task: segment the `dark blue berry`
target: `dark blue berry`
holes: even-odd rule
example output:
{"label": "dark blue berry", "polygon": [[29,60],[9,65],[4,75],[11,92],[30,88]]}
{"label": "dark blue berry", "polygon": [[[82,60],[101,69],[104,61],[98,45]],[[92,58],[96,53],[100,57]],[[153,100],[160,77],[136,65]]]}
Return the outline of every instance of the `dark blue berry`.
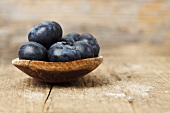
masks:
{"label": "dark blue berry", "polygon": [[79,39],[80,35],[77,33],[73,32],[66,35],[68,36],[74,40],[74,42],[79,40],[80,38]]}
{"label": "dark blue berry", "polygon": [[60,40],[62,36],[62,30],[61,26],[57,23],[53,21],[45,21],[41,23],[32,28],[30,32],[29,31],[28,40],[31,41],[36,42],[41,44],[48,49],[49,47],[50,49],[50,46]]}
{"label": "dark blue berry", "polygon": [[80,41],[84,41],[88,43],[88,44],[92,46],[94,53],[94,57],[98,57],[99,51],[100,51],[100,47],[97,42],[97,41],[91,34],[85,33],[83,34],[81,34],[79,38]]}
{"label": "dark blue berry", "polygon": [[83,41],[76,41],[76,43],[75,41],[73,45],[77,48],[76,49],[80,51],[81,55],[82,60],[83,59],[87,58],[91,58],[95,56],[94,55],[93,48],[87,43]]}
{"label": "dark blue berry", "polygon": [[73,38],[68,36],[69,35],[64,35],[61,39],[60,41],[62,42],[63,41],[69,44],[69,45],[73,45],[74,41],[74,39]]}
{"label": "dark blue berry", "polygon": [[74,46],[67,45],[67,43],[65,42],[58,42],[54,44],[50,47],[50,48],[48,52],[49,61],[54,62],[67,62],[75,60],[77,60],[81,59],[81,55],[79,51],[77,50],[76,49]]}
{"label": "dark blue berry", "polygon": [[46,48],[42,45],[38,43],[34,42],[28,42],[24,44],[23,44],[20,49],[18,53],[19,59],[34,60],[46,61],[48,58],[47,52]]}

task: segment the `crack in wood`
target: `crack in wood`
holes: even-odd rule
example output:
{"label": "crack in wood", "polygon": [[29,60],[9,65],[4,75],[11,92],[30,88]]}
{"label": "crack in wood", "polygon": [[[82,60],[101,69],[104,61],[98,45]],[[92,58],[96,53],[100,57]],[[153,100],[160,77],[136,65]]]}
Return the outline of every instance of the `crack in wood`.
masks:
{"label": "crack in wood", "polygon": [[127,92],[123,92],[125,91],[122,92],[128,97],[127,99],[130,106],[133,112],[134,113],[140,113],[138,112],[137,112],[134,106],[134,98],[129,96],[128,96]]}
{"label": "crack in wood", "polygon": [[31,59],[28,63],[27,67],[29,67],[29,63],[30,64],[32,60]]}
{"label": "crack in wood", "polygon": [[131,101],[128,100],[128,102],[130,105],[134,113],[137,113],[134,106],[134,101],[133,100]]}
{"label": "crack in wood", "polygon": [[48,112],[49,108],[49,104],[47,107],[46,104],[50,96],[52,89],[54,85],[51,85],[50,89],[46,98],[44,102],[42,112]]}

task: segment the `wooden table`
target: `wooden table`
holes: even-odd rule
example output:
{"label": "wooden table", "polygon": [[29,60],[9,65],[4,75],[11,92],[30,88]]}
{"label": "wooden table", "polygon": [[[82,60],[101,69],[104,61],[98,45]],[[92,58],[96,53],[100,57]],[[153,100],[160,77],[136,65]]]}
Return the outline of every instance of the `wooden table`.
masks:
{"label": "wooden table", "polygon": [[59,84],[52,84],[40,82],[33,79],[29,77],[10,64],[5,65],[1,64],[0,67],[0,113],[40,113],[44,112],[57,113],[101,113],[170,113],[170,46],[167,44],[154,45],[150,44],[138,43],[133,44],[129,44],[118,46],[103,47],[101,50],[101,55],[104,56],[104,61],[96,70],[82,78],[75,80],[71,82]]}

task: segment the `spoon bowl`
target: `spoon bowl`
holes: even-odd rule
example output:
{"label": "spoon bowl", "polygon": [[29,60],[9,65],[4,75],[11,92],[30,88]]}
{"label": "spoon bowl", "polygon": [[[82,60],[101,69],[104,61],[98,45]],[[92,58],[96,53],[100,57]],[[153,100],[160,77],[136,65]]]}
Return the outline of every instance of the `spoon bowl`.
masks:
{"label": "spoon bowl", "polygon": [[25,73],[30,76],[36,79],[47,82],[54,82],[52,83],[59,82],[64,82],[72,80],[85,75],[89,73],[95,69],[102,63],[104,57],[100,56],[99,57],[83,59],[82,60],[78,60],[67,62],[49,62],[41,61],[29,60],[25,60],[17,58],[12,61],[12,64],[17,67],[17,68]]}

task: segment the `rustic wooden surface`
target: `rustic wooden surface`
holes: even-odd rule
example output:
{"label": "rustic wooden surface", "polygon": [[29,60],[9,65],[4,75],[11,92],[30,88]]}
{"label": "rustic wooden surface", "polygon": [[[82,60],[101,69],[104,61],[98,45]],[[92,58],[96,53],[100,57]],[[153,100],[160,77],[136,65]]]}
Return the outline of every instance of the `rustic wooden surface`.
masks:
{"label": "rustic wooden surface", "polygon": [[44,83],[33,79],[29,77],[10,64],[6,66],[4,65],[0,65],[0,106],[0,112],[5,113],[11,112],[12,113],[16,112],[17,113],[44,112],[48,112],[52,113],[56,112],[63,113],[71,113],[78,112],[87,113],[91,112],[98,113],[112,113],[110,112],[119,113],[169,113],[170,111],[170,45],[166,45],[136,44],[126,44],[126,45],[111,47],[107,47],[101,50],[101,55],[104,56],[104,61],[96,70],[82,78],[66,83],[54,84]]}
{"label": "rustic wooden surface", "polygon": [[[41,113],[45,112],[54,113],[106,113],[170,113],[170,30],[170,0],[87,0],[17,0],[0,0],[0,113]],[[96,70],[82,78],[68,83],[52,84],[37,81],[31,78],[20,71],[11,64],[12,60],[17,57],[17,53],[20,46],[27,41],[27,35],[32,26],[33,26],[45,20],[53,20],[58,22],[62,27],[65,34],[72,32],[84,33],[87,32],[93,34],[97,39],[101,47],[100,55],[104,56],[104,61]]]}

